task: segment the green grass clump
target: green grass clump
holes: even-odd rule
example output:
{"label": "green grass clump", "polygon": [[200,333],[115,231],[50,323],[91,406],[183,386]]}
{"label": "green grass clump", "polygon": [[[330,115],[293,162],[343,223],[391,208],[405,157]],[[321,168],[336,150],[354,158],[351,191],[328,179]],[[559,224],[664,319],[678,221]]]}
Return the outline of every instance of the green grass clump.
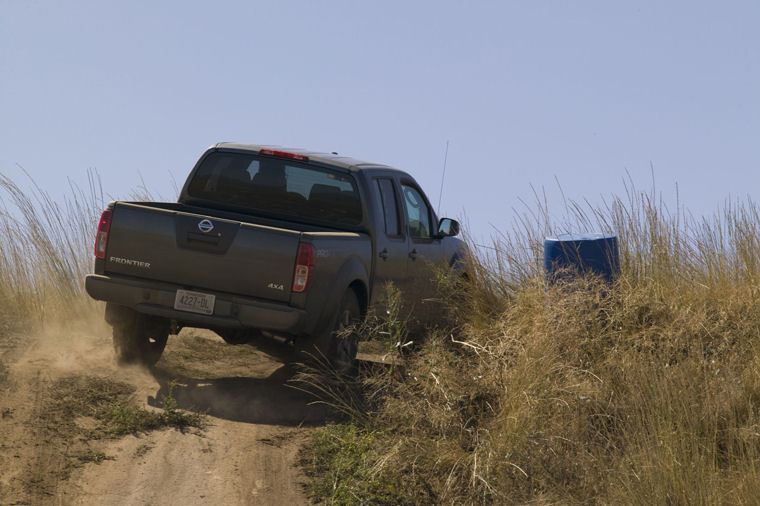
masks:
{"label": "green grass clump", "polygon": [[112,436],[151,431],[167,427],[172,427],[182,430],[190,427],[203,428],[205,419],[202,414],[183,411],[178,409],[173,394],[175,383],[170,383],[168,395],[162,399],[162,409],[158,411],[144,409],[136,405],[133,398],[134,389],[131,385],[102,378],[89,376],[70,376],[56,381],[51,388],[52,398],[45,416],[52,421],[56,419],[59,432],[68,426],[70,432],[75,432],[75,421],[78,416],[90,417],[97,421],[96,427],[88,432],[91,437]]}
{"label": "green grass clump", "polygon": [[120,400],[111,404],[96,412],[96,417],[104,423],[103,427],[106,433],[114,435],[120,435],[141,432],[145,432],[161,428],[167,425],[165,419],[160,412],[148,411],[129,404],[126,401]]}
{"label": "green grass clump", "polygon": [[118,435],[154,430],[166,427],[172,427],[183,430],[189,427],[200,428],[204,426],[204,416],[199,413],[188,412],[177,409],[177,403],[173,396],[173,392],[176,386],[176,382],[170,382],[168,395],[162,398],[162,411],[150,411],[137,407],[128,400],[123,398],[116,398],[97,409],[95,416],[104,422],[106,431],[111,434]]}
{"label": "green grass clump", "polygon": [[76,456],[80,462],[87,463],[93,463],[100,464],[106,460],[115,460],[115,458],[107,455],[102,452],[90,449]]}
{"label": "green grass clump", "polygon": [[338,505],[369,504],[381,504],[395,505],[404,503],[404,494],[395,485],[373,470],[375,463],[372,459],[376,452],[372,450],[378,438],[375,433],[363,430],[351,424],[343,425],[333,424],[320,429],[312,442],[306,464],[309,471],[315,478],[309,485],[309,494],[312,499]]}

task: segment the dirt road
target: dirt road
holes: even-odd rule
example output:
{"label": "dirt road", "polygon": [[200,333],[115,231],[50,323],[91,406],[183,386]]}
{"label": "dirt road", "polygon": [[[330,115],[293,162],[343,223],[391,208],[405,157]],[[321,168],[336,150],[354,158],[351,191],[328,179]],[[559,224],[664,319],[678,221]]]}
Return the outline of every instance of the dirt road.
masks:
{"label": "dirt road", "polygon": [[[187,328],[170,340],[163,357],[152,372],[138,367],[118,368],[112,358],[109,328],[97,321],[48,329],[34,336],[0,337],[0,504],[171,505],[204,504],[307,504],[303,488],[304,479],[297,466],[298,452],[314,426],[322,423],[326,415],[323,409],[307,406],[312,399],[285,385],[293,369],[251,346],[230,346],[210,332]],[[83,410],[82,399],[96,398],[99,391],[132,391],[130,399],[149,410],[160,410],[161,402],[169,394],[171,382],[176,382],[171,394],[180,409],[207,413],[205,427],[181,430],[168,428],[114,438],[96,430],[97,421]]]}

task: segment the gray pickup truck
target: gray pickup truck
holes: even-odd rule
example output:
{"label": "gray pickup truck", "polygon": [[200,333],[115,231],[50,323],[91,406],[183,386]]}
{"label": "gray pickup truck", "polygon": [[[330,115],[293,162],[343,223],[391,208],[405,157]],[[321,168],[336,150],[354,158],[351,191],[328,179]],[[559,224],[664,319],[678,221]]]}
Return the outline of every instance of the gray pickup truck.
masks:
{"label": "gray pickup truck", "polygon": [[92,298],[106,302],[105,319],[113,328],[113,339],[117,360],[152,365],[160,358],[169,336],[185,326],[211,329],[233,345],[266,335],[282,337],[301,349],[317,348],[340,370],[351,368],[357,353],[357,339],[340,330],[364,317],[370,308],[382,303],[383,287],[389,280],[402,290],[430,286],[430,265],[449,265],[456,275],[461,269],[466,249],[458,238],[459,223],[446,217],[439,221],[425,194],[410,175],[395,168],[337,155],[271,146],[219,143],[205,151],[190,174],[176,203],[111,202],[103,213],[96,233],[94,274],[86,276],[86,290]]}

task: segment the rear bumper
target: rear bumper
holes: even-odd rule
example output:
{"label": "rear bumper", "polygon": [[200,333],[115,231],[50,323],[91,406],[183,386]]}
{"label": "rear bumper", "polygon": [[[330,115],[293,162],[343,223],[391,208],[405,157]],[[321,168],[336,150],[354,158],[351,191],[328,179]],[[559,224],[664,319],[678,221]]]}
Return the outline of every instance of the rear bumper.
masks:
{"label": "rear bumper", "polygon": [[224,293],[207,290],[202,291],[216,296],[213,315],[205,315],[175,310],[174,302],[178,286],[172,284],[119,276],[90,274],[86,276],[85,285],[86,291],[92,298],[132,308],[141,313],[173,319],[186,324],[209,328],[252,328],[279,332],[296,335],[302,333],[306,317],[306,311],[292,307]]}

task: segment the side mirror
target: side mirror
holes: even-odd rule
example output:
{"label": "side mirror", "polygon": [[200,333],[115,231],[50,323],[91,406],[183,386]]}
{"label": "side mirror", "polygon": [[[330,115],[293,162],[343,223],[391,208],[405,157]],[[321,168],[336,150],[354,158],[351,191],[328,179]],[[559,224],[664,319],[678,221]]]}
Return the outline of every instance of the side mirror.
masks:
{"label": "side mirror", "polygon": [[458,235],[460,227],[459,223],[455,220],[448,218],[442,218],[439,223],[438,228],[438,237],[440,238],[454,236]]}

